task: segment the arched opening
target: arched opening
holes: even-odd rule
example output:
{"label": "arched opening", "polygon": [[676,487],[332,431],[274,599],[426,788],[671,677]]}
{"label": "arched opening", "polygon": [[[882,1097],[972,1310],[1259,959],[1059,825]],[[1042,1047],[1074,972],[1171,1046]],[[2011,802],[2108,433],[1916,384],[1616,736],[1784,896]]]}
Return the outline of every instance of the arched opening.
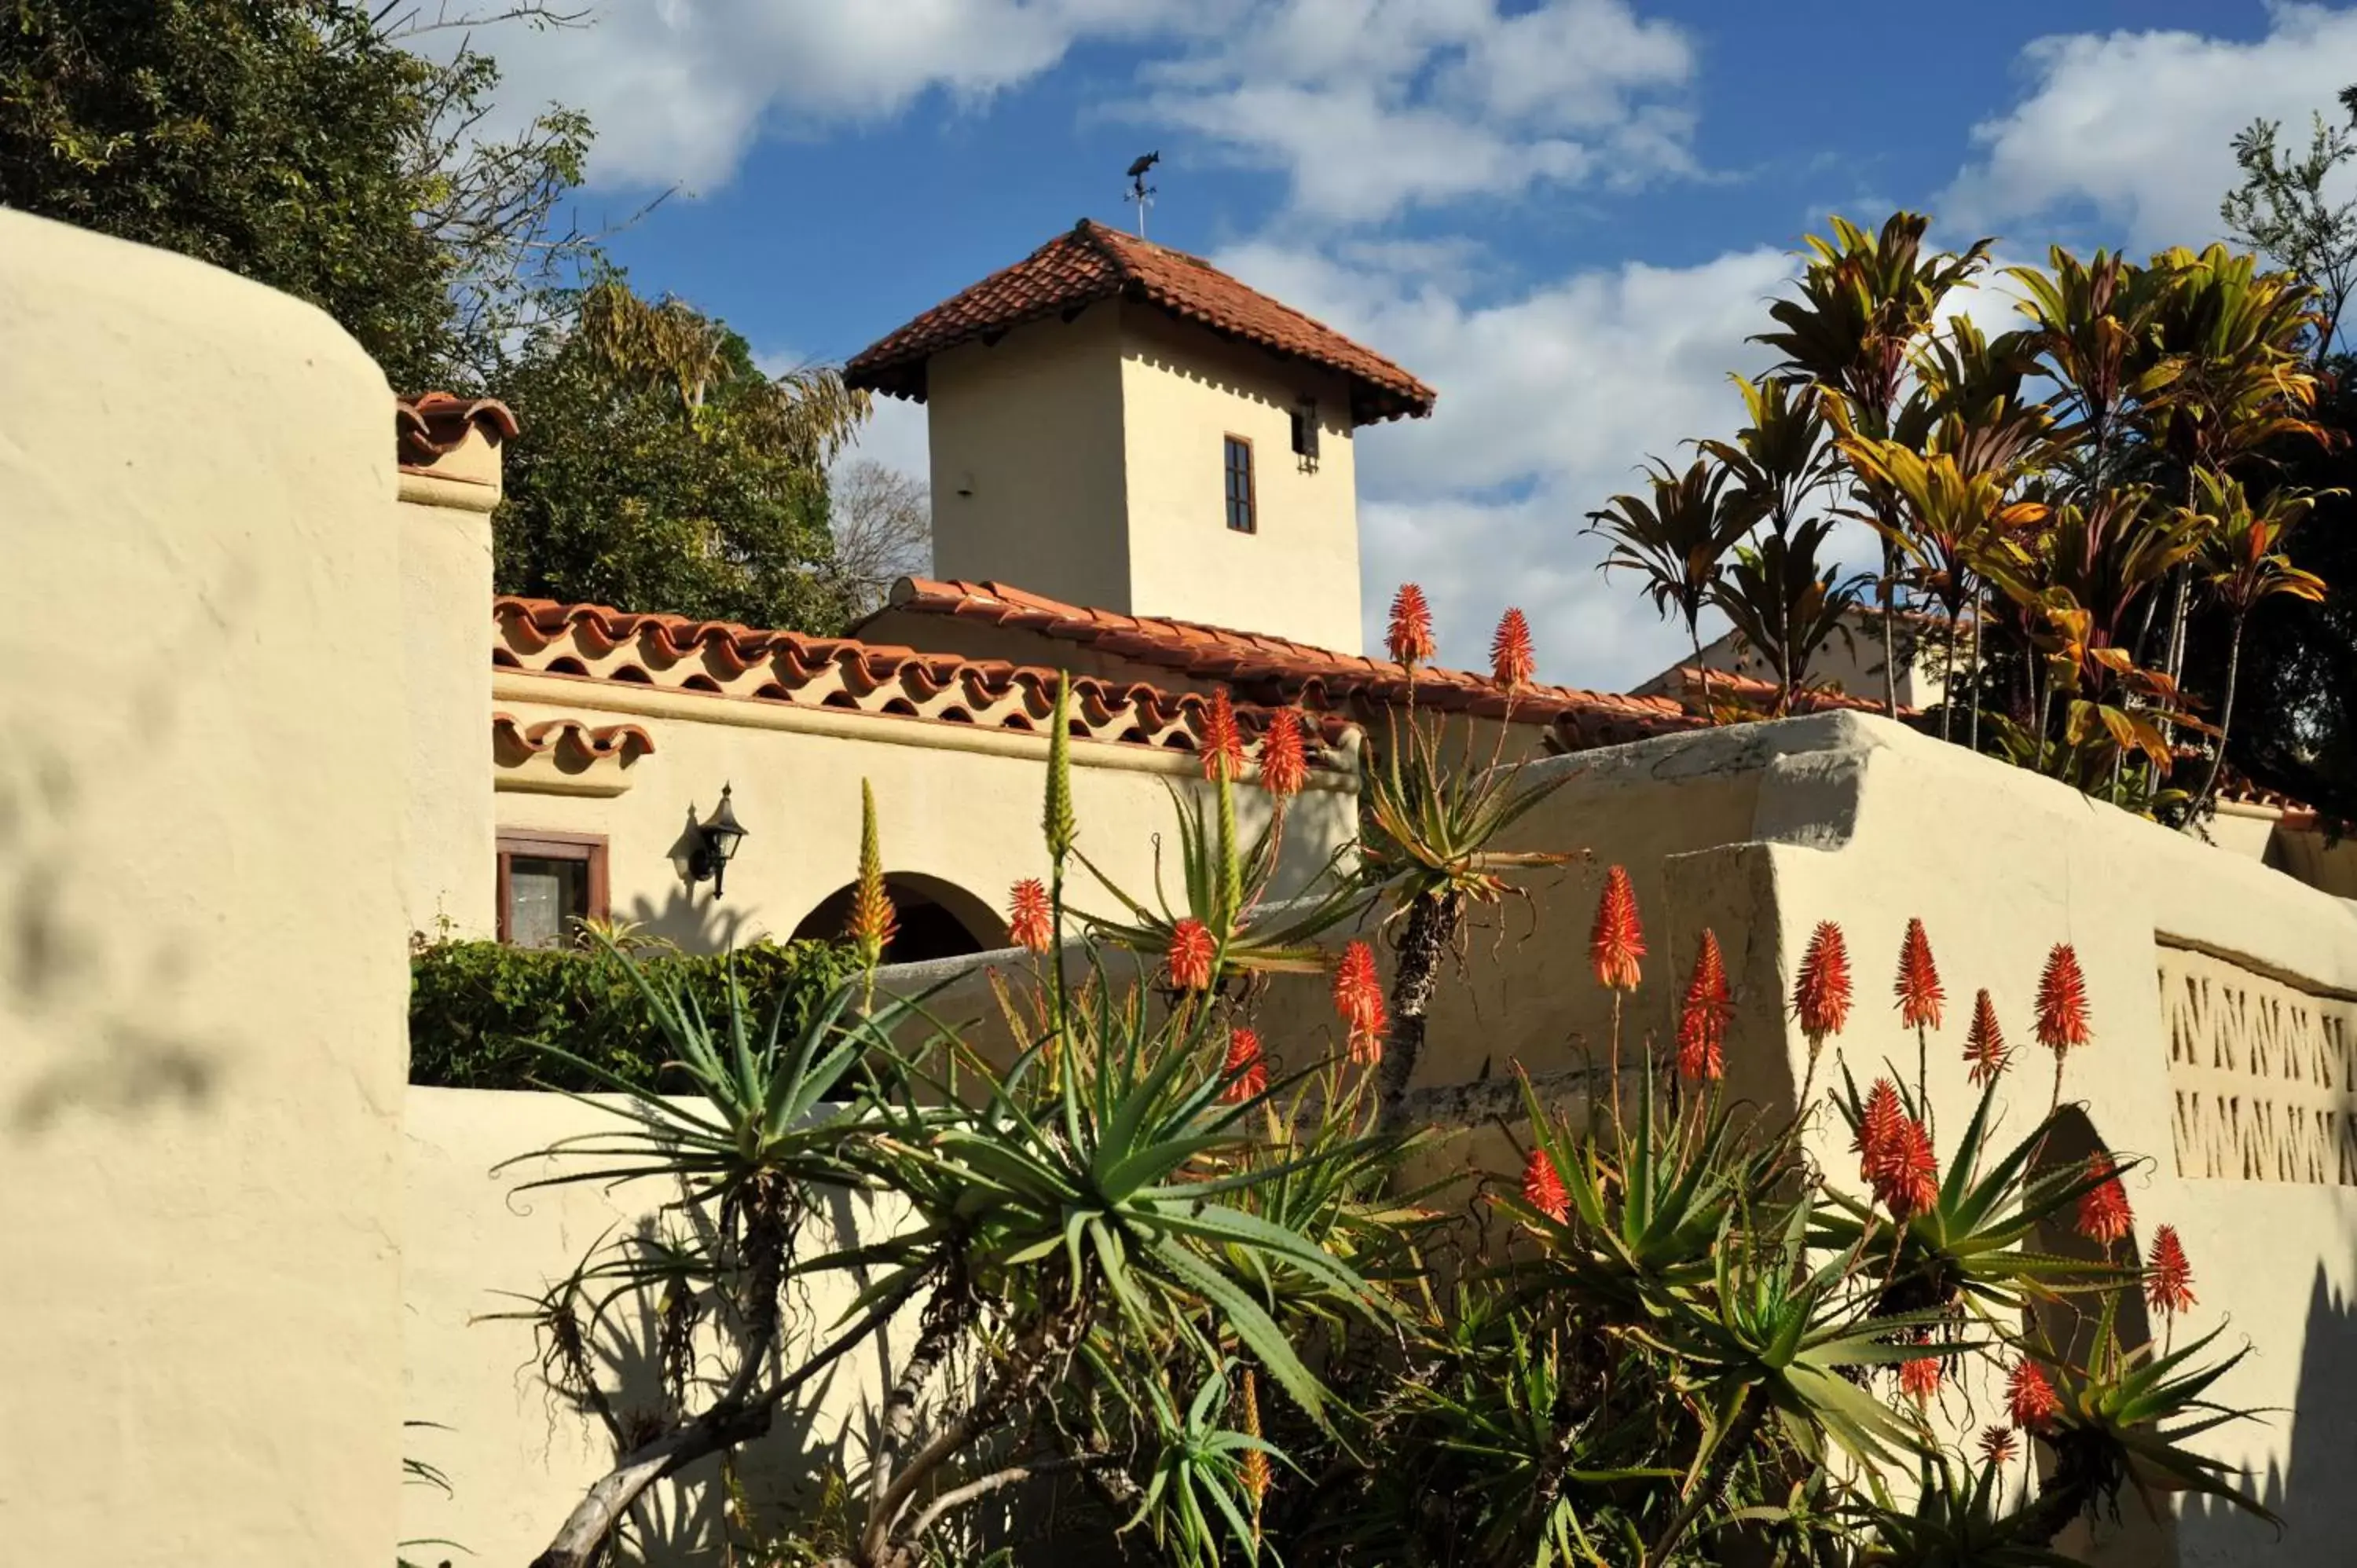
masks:
{"label": "arched opening", "polygon": [[[952,884],[920,873],[887,873],[886,888],[895,908],[898,930],[882,956],[887,964],[965,956],[1006,946],[1007,935],[1004,918],[983,899]],[[792,934],[796,940],[840,938],[847,923],[856,887],[847,884],[823,899],[797,926]]]}
{"label": "arched opening", "polygon": [[[2075,1519],[2055,1543],[2058,1550],[2104,1567],[2176,1560],[2174,1517],[2153,1517],[2127,1485],[2094,1519]],[[2072,1366],[2086,1367],[2097,1351],[2103,1329],[2103,1292],[2041,1301],[2033,1309],[2033,1330],[2057,1358]],[[2143,1217],[2138,1214],[2127,1233],[2107,1249],[2079,1232],[2075,1203],[2038,1224],[2029,1243],[2029,1251],[2099,1264],[2136,1265],[2143,1257]],[[2111,1149],[2082,1109],[2064,1105],[2032,1165],[2035,1175],[2083,1171],[2099,1155],[2124,1165],[2128,1161]],[[2150,1316],[2142,1291],[2132,1283],[2117,1293],[2111,1333],[2115,1345],[2129,1351],[2154,1341]],[[2036,1452],[2042,1486],[2057,1484],[2056,1454],[2040,1444]],[[2123,1171],[2120,1178],[2133,1208],[2147,1166],[2140,1162]]]}

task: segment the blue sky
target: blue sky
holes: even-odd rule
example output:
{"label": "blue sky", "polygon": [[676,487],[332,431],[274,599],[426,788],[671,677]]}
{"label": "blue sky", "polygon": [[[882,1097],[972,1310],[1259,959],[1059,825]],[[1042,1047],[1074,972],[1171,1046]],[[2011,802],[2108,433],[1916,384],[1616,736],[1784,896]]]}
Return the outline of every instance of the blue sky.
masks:
{"label": "blue sky", "polygon": [[[1997,233],[2009,259],[2035,258],[2050,241],[2147,249],[2214,238],[2216,200],[2234,176],[2226,139],[2255,114],[2301,119],[2357,77],[2357,8],[2233,1],[1864,7],[1825,0],[605,0],[589,29],[500,38],[512,106],[554,97],[588,110],[600,127],[588,215],[675,184],[682,191],[614,246],[642,289],[675,293],[725,317],[769,357],[839,359],[1084,216],[1127,223],[1120,172],[1136,152],[1161,150],[1152,237],[1201,253],[1409,365],[1442,393],[1433,420],[1361,432],[1365,589],[1372,608],[1408,575],[1434,593],[1448,655],[1473,660],[1505,602],[1529,611],[1549,679],[1614,687],[1650,674],[1682,644],[1624,585],[1601,582],[1581,522],[1645,457],[1732,422],[1725,371],[1759,366],[1744,339],[1791,269],[1790,253],[1829,210],[1873,223],[1898,204],[1932,210],[1951,241]],[[921,412],[887,406],[865,444],[877,459],[922,472]]]}

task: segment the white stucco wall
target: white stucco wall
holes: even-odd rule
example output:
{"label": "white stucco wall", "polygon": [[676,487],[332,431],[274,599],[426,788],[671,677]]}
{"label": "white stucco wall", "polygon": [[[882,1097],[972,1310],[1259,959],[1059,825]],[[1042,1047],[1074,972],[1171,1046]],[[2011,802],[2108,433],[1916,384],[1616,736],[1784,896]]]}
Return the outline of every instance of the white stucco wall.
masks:
{"label": "white stucco wall", "polygon": [[500,498],[499,451],[483,431],[475,428],[458,448],[432,466],[432,473],[403,473],[400,489],[401,628],[409,758],[409,860],[404,892],[413,930],[483,938],[495,931],[495,851],[490,794],[483,776],[491,754],[482,719],[490,701],[490,670],[481,634],[481,608],[492,596],[491,512]]}
{"label": "white stucco wall", "polygon": [[[1000,938],[1012,883],[1047,871],[1039,826],[1048,742],[1036,735],[649,688],[624,682],[502,671],[494,680],[500,707],[527,724],[571,714],[597,724],[638,723],[656,747],[629,767],[626,792],[608,798],[500,790],[496,809],[500,829],[600,834],[608,838],[611,907],[616,917],[645,923],[651,932],[703,951],[764,935],[781,938],[857,873],[861,779],[873,783],[887,874],[925,877],[972,895],[1000,924],[977,935]],[[1202,789],[1200,757],[1131,745],[1075,741],[1073,788],[1082,850],[1133,893],[1145,897],[1154,882],[1157,833],[1165,839],[1168,886],[1180,896],[1169,786]],[[724,783],[733,785],[735,812],[749,831],[728,871],[724,897],[715,903],[708,882],[690,892],[673,866],[690,813],[708,815]],[[1355,794],[1323,787],[1309,791],[1294,811],[1286,847],[1285,891],[1303,886],[1354,828]],[[1070,883],[1076,904],[1103,914],[1114,909],[1081,872]],[[1246,832],[1262,820],[1265,798],[1249,785],[1239,792]],[[1356,786],[1354,774],[1330,774],[1323,782]]]}
{"label": "white stucco wall", "polygon": [[[527,1189],[527,1184],[586,1167],[582,1161],[527,1157],[568,1139],[609,1133],[621,1123],[597,1107],[557,1094],[409,1088],[405,1102],[404,1408],[411,1419],[436,1423],[406,1434],[408,1450],[445,1473],[451,1490],[412,1485],[402,1495],[402,1537],[457,1542],[410,1553],[420,1562],[521,1565],[537,1555],[588,1486],[613,1465],[612,1443],[596,1419],[552,1393],[539,1372],[541,1350],[532,1321],[507,1316],[568,1275],[605,1240],[627,1236],[679,1197],[675,1185],[644,1179],[614,1187],[592,1182]],[[887,1337],[851,1356],[804,1401],[783,1412],[771,1437],[757,1446],[741,1471],[759,1517],[780,1523],[783,1500],[809,1483],[813,1463],[793,1438],[816,1422],[818,1444],[861,1433],[892,1353],[905,1353],[915,1324],[896,1321]],[[645,1512],[644,1562],[683,1565],[716,1562],[716,1462],[708,1461],[658,1487]],[[656,1398],[645,1325],[626,1299],[597,1339],[600,1372],[623,1412]],[[845,1197],[827,1223],[813,1224],[804,1239],[805,1256],[856,1243],[893,1222],[881,1199]],[[824,1274],[793,1291],[795,1333],[823,1332],[856,1294],[848,1274]]]}
{"label": "white stucco wall", "polygon": [[[1354,456],[1347,384],[1338,374],[1221,338],[1145,307],[1127,307],[1121,319],[1121,361],[1129,532],[1129,611],[1274,634],[1347,653],[1358,653],[1362,641]],[[1224,506],[1225,437],[1243,437],[1253,445],[1257,527],[1250,535],[1227,528]],[[1291,412],[1303,395],[1316,399],[1321,429],[1318,460],[1312,467],[1291,451]]]}
{"label": "white stucco wall", "polygon": [[0,1251],[7,1260],[0,1303],[0,1532],[10,1562],[149,1568],[304,1568],[393,1561],[401,1449],[398,1122],[404,1070],[404,734],[391,393],[377,369],[328,317],[286,297],[187,260],[0,210]]}
{"label": "white stucco wall", "polygon": [[1070,323],[1053,317],[1017,328],[995,344],[969,343],[935,356],[927,366],[927,403],[935,574],[942,577],[1003,580],[1075,604],[1126,608],[1131,582],[1123,468],[1123,398],[1117,302],[1093,305]]}
{"label": "white stucco wall", "polygon": [[[1224,339],[1153,308],[1104,300],[1068,322],[1053,318],[1016,328],[996,344],[966,343],[928,363],[928,418],[938,576],[1006,582],[1076,605],[1244,628],[1354,653],[1361,644],[1354,462],[1347,382],[1333,372]],[[1258,532],[1245,535],[1225,526],[1224,438],[1232,434],[1253,443]],[[1321,426],[1320,456],[1313,470],[1291,451],[1291,412],[1301,396],[1316,398]]]}

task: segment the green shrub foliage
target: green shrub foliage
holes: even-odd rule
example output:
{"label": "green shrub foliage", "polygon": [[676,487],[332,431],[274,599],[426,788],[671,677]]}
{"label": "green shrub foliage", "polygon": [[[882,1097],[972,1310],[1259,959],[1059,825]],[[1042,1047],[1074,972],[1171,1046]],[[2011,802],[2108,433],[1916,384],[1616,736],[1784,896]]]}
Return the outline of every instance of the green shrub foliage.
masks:
{"label": "green shrub foliage", "polygon": [[[537,1047],[553,1042],[634,1088],[680,1089],[662,1069],[670,1055],[640,990],[620,961],[599,948],[529,949],[491,941],[451,940],[423,946],[413,956],[410,1013],[411,1082],[447,1088],[594,1090],[612,1086]],[[747,997],[747,1013],[765,1025],[782,1008],[787,1035],[803,1030],[826,995],[852,972],[847,950],[834,942],[759,942],[746,945],[728,956],[686,954],[668,948],[641,951],[636,960],[712,1016],[726,1016],[726,984],[731,967]]]}

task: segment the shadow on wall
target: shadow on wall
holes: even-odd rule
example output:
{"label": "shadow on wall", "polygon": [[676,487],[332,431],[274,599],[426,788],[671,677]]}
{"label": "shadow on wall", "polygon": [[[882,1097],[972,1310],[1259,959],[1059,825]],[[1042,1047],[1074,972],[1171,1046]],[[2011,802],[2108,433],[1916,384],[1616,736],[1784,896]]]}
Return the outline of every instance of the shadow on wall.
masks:
{"label": "shadow on wall", "polygon": [[2357,1303],[2334,1292],[2320,1264],[2313,1275],[2297,1392],[2292,1410],[2266,1413],[2262,1419],[2290,1423],[2291,1442],[2287,1462],[2244,1482],[2287,1523],[2280,1533],[2263,1520],[2210,1499],[2191,1499],[2179,1520],[2181,1562],[2189,1565],[2259,1563],[2339,1564],[2357,1559]]}
{"label": "shadow on wall", "polygon": [[[200,958],[188,936],[168,929],[139,929],[108,915],[107,893],[80,853],[84,844],[112,851],[109,824],[81,784],[84,767],[44,739],[38,718],[0,709],[0,734],[11,737],[0,762],[0,1013],[37,1028],[12,1028],[10,1085],[0,1115],[15,1133],[36,1137],[74,1111],[135,1117],[168,1104],[199,1105],[212,1098],[222,1074],[221,1046],[166,1025]],[[135,779],[170,766],[181,717],[175,697],[183,682],[201,681],[209,654],[231,641],[236,615],[258,596],[249,569],[193,596],[192,620],[143,656],[140,668],[159,672],[110,701],[114,722],[91,746],[116,792],[131,782],[135,796],[167,822],[175,786],[169,779]],[[46,1059],[29,1060],[28,1038],[52,1042]]]}
{"label": "shadow on wall", "polygon": [[627,909],[616,909],[615,915],[642,929],[640,934],[672,943],[685,951],[695,953],[721,952],[765,933],[747,930],[751,913],[743,906],[712,898],[708,883],[697,886],[673,885],[660,900],[642,894],[636,897]]}

